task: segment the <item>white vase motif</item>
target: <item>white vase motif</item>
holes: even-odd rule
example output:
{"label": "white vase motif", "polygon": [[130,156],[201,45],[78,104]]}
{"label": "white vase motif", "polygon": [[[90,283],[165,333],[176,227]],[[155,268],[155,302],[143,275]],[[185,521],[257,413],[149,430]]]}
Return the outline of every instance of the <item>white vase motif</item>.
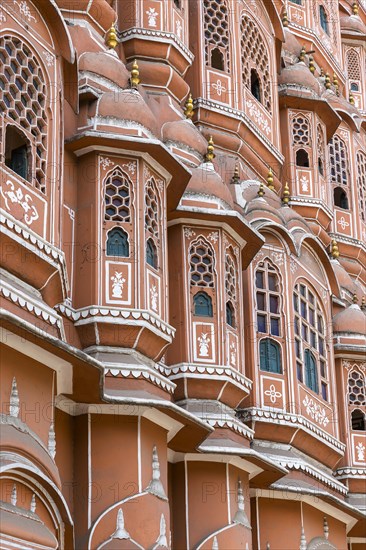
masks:
{"label": "white vase motif", "polygon": [[157,301],[158,297],[158,293],[156,287],[156,285],[153,285],[150,289],[151,307],[152,310],[156,312],[158,312],[158,303]]}
{"label": "white vase motif", "polygon": [[156,27],[156,20],[158,16],[158,14],[155,9],[156,8],[150,8],[146,13],[148,17],[148,25],[151,27]]}
{"label": "white vase motif", "polygon": [[112,297],[117,298],[121,298],[122,296],[124,284],[126,281],[121,272],[115,272],[114,276],[111,277],[112,283]]}
{"label": "white vase motif", "polygon": [[200,337],[197,339],[199,344],[199,356],[204,357],[208,357],[209,355],[209,344],[211,340],[210,339],[207,333],[202,333]]}
{"label": "white vase motif", "polygon": [[356,445],[357,459],[358,461],[363,462],[365,459],[365,446],[361,443],[363,442],[359,442],[357,446]]}

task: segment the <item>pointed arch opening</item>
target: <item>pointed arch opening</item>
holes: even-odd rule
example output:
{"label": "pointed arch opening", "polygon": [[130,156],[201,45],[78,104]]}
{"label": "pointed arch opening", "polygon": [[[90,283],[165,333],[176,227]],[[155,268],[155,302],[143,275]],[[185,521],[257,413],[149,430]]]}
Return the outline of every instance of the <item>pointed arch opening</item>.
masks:
{"label": "pointed arch opening", "polygon": [[308,152],[304,149],[298,149],[296,152],[296,166],[309,168],[310,166],[309,156]]}
{"label": "pointed arch opening", "polygon": [[274,340],[270,338],[265,338],[260,341],[259,346],[260,366],[260,370],[273,373],[282,374],[281,347],[279,343]]}
{"label": "pointed arch opening", "polygon": [[334,190],[334,206],[338,207],[339,208],[348,210],[349,208],[349,204],[347,195],[343,188],[337,186]]}
{"label": "pointed arch opening", "polygon": [[117,227],[112,229],[108,234],[107,241],[107,245],[106,250],[107,256],[124,257],[129,257],[129,240],[127,232],[121,228]]}
{"label": "pointed arch opening", "polygon": [[212,317],[213,315],[212,298],[205,292],[201,291],[194,295],[193,300],[193,308],[195,316]]}

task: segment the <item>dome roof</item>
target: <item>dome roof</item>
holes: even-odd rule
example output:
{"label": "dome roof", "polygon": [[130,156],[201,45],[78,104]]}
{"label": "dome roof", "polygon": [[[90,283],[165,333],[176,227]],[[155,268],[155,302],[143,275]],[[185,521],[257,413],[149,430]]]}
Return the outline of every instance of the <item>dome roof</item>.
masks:
{"label": "dome roof", "polygon": [[211,162],[207,162],[192,170],[192,175],[190,180],[186,189],[186,193],[191,193],[203,195],[208,195],[225,202],[230,208],[234,207],[233,199],[229,189],[215,169],[213,164]]}
{"label": "dome roof", "polygon": [[207,142],[191,121],[187,120],[180,120],[165,123],[162,129],[162,133],[163,141],[170,141],[182,144],[198,152],[203,156],[206,152],[207,148]]}
{"label": "dome roof", "polygon": [[340,26],[342,31],[348,31],[354,33],[366,35],[366,26],[358,15],[353,15],[349,16],[345,15],[341,15],[340,20]]}
{"label": "dome roof", "polygon": [[294,34],[293,34],[289,28],[285,27],[284,30],[285,41],[282,46],[282,49],[287,52],[297,57],[300,55],[301,47],[301,46],[298,40]]}
{"label": "dome roof", "polygon": [[153,114],[138,91],[129,89],[119,91],[117,98],[115,92],[108,92],[104,93],[100,100],[98,107],[98,115],[104,117],[109,117],[120,120],[136,122],[151,131],[153,134],[158,135],[158,127],[157,122]]}
{"label": "dome roof", "polygon": [[357,304],[353,304],[341,312],[335,315],[333,319],[333,331],[341,333],[350,333],[361,334],[365,335],[366,331],[366,315]]}
{"label": "dome roof", "polygon": [[309,89],[319,95],[321,94],[321,86],[319,82],[313,75],[303,61],[282,69],[281,74],[280,73],[278,80],[279,85],[293,85],[298,86],[303,88],[305,87]]}
{"label": "dome roof", "polygon": [[128,86],[130,73],[129,72],[117,56],[109,52],[89,52],[81,55],[79,62],[79,71],[88,71],[97,74],[97,75],[108,79],[122,88],[126,88]]}
{"label": "dome roof", "polygon": [[341,287],[347,290],[351,293],[354,294],[357,288],[354,282],[350,276],[345,269],[341,265],[338,260],[332,260],[331,262],[338,282]]}

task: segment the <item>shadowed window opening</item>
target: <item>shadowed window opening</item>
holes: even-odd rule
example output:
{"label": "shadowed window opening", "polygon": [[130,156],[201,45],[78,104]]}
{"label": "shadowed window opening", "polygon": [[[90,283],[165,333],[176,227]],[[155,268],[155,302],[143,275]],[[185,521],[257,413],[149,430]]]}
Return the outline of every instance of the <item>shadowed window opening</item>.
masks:
{"label": "shadowed window opening", "polygon": [[226,323],[232,327],[235,328],[235,313],[234,308],[231,302],[229,300],[226,304]]}
{"label": "shadowed window opening", "polygon": [[225,70],[224,57],[223,53],[221,52],[219,48],[215,48],[211,50],[210,58],[211,62],[211,67],[219,70],[224,71]]}
{"label": "shadowed window opening", "polygon": [[299,167],[309,167],[309,156],[307,152],[303,149],[299,149],[296,153],[296,165]]}
{"label": "shadowed window opening", "polygon": [[319,10],[320,24],[323,30],[328,34],[329,34],[328,18],[325,10],[324,6],[320,5],[319,8]]}
{"label": "shadowed window opening", "polygon": [[260,80],[258,74],[256,70],[252,69],[251,72],[251,92],[256,99],[260,102],[261,102],[261,97]]}
{"label": "shadowed window opening", "polygon": [[352,430],[366,431],[366,427],[365,416],[361,410],[360,409],[356,409],[352,411],[351,416],[351,422]]}
{"label": "shadowed window opening", "polygon": [[336,206],[343,209],[348,209],[349,205],[347,195],[342,188],[338,187],[334,189],[334,206]]}
{"label": "shadowed window opening", "polygon": [[29,152],[30,148],[28,141],[24,134],[19,130],[13,126],[7,126],[6,130],[5,145],[5,165],[21,177],[29,181],[30,181],[30,175],[31,157]]}
{"label": "shadowed window opening", "polygon": [[305,383],[307,387],[316,393],[319,391],[318,378],[316,363],[316,361],[313,355],[309,350],[305,350],[304,354],[305,360]]}
{"label": "shadowed window opening", "polygon": [[260,351],[260,370],[275,373],[282,374],[281,355],[281,348],[279,344],[275,341],[269,338],[261,340],[259,345]]}
{"label": "shadowed window opening", "polygon": [[146,243],[146,260],[147,264],[148,264],[154,268],[157,269],[157,250],[155,245],[152,239],[150,238],[149,238]]}
{"label": "shadowed window opening", "polygon": [[212,317],[213,315],[212,300],[210,296],[204,292],[199,292],[193,297],[194,311],[194,316],[199,316]]}

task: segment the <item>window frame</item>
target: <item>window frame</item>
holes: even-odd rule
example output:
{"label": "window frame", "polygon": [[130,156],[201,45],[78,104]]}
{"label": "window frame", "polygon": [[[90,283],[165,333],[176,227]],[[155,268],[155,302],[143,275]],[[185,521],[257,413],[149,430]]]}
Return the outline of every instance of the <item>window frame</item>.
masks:
{"label": "window frame", "polygon": [[[270,337],[265,337],[260,339],[259,344],[259,370],[262,372],[267,372],[272,374],[276,374],[283,375],[282,352],[282,347],[280,343],[276,340]],[[278,360],[276,365],[276,369],[271,368],[271,362],[270,364],[271,359],[270,354],[270,346],[273,346],[276,351]],[[262,348],[265,346],[267,354],[265,359],[269,368],[262,368]]]}

